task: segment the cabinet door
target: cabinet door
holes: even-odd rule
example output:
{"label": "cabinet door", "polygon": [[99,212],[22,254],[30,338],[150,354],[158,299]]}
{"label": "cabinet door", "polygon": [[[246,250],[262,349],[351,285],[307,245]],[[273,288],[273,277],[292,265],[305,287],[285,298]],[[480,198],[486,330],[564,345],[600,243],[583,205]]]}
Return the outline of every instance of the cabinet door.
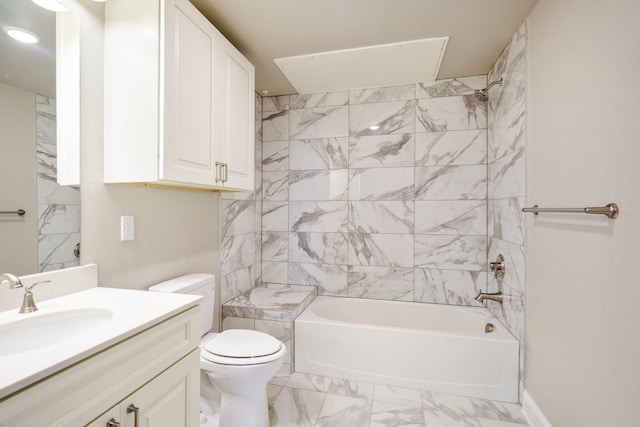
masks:
{"label": "cabinet door", "polygon": [[167,0],[165,12],[164,65],[164,111],[159,114],[164,119],[160,126],[165,129],[160,134],[160,180],[215,186],[217,154],[213,146],[213,86],[214,72],[213,67],[215,31],[212,26],[188,0]]}
{"label": "cabinet door", "polygon": [[255,164],[254,160],[255,144],[254,124],[255,116],[255,71],[253,66],[234,46],[221,36],[217,39],[216,76],[216,92],[221,98],[216,99],[216,121],[219,133],[218,143],[223,166],[224,187],[248,190],[254,190],[254,178]]}
{"label": "cabinet door", "polygon": [[139,426],[154,427],[195,427],[199,425],[199,351],[195,350],[184,358],[123,401],[122,405],[126,422],[122,425],[134,427],[136,415]]}

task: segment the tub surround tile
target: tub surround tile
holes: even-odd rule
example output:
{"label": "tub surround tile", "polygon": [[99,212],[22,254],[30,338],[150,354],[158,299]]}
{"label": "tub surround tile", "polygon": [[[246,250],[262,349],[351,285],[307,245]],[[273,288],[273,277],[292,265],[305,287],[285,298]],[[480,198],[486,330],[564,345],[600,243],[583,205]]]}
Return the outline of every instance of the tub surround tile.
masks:
{"label": "tub surround tile", "polygon": [[289,149],[290,155],[289,166],[291,170],[335,169],[344,169],[348,167],[348,137],[338,137],[336,138],[326,138],[291,140]]}
{"label": "tub surround tile", "polygon": [[485,271],[486,267],[487,245],[487,239],[483,236],[461,236],[439,235],[415,235],[415,267],[472,271]]}
{"label": "tub surround tile", "polygon": [[290,95],[280,95],[282,96],[259,97],[262,101],[262,110],[265,112],[274,112],[288,110],[290,103]]}
{"label": "tub surround tile", "polygon": [[288,231],[289,227],[288,223],[289,219],[289,204],[286,202],[266,202],[262,202],[262,231]]}
{"label": "tub surround tile", "polygon": [[253,233],[260,231],[259,224],[256,220],[258,207],[256,206],[256,202],[252,200],[220,200],[220,234],[223,239],[229,237],[242,234]]}
{"label": "tub surround tile", "polygon": [[525,205],[525,201],[524,197],[515,197],[517,198],[497,199],[490,199],[488,202],[489,219],[488,224],[488,235],[492,236],[495,238],[519,245],[524,246],[524,241],[525,219],[522,209]]}
{"label": "tub surround tile", "polygon": [[267,283],[286,284],[288,275],[288,262],[280,262],[262,261],[262,282]]}
{"label": "tub surround tile", "polygon": [[272,141],[283,141],[289,139],[289,128],[290,116],[289,111],[284,111],[266,112],[263,113],[262,129],[263,127],[262,140],[263,142]]}
{"label": "tub surround tile", "polygon": [[486,75],[472,76],[438,80],[432,83],[420,83],[416,84],[416,98],[434,98],[465,95],[473,95],[475,91],[486,87],[487,79]]}
{"label": "tub surround tile", "polygon": [[267,171],[288,170],[289,166],[288,164],[289,154],[289,141],[271,141],[262,143],[262,170]]}
{"label": "tub surround tile", "polygon": [[421,167],[415,168],[415,200],[486,200],[487,192],[487,167],[483,165],[471,165],[467,166],[447,166]]}
{"label": "tub surround tile", "polygon": [[415,201],[415,209],[419,214],[415,217],[416,224],[415,228],[416,234],[444,234],[473,235],[482,236],[486,235],[487,225],[487,212],[486,201],[482,200],[464,200],[460,201]]}
{"label": "tub surround tile", "polygon": [[47,234],[76,233],[80,233],[80,205],[60,204],[48,204],[44,205],[38,204],[38,234],[43,235]]}
{"label": "tub surround tile", "polygon": [[294,110],[290,111],[290,133],[291,139],[306,139],[348,136],[349,111],[347,106],[336,106],[338,107],[315,108]]}
{"label": "tub surround tile", "polygon": [[351,90],[349,93],[349,104],[363,104],[396,101],[409,101],[415,99],[415,86],[412,84],[407,84],[405,85],[401,85],[364,89]]}
{"label": "tub surround tile", "polygon": [[353,201],[349,205],[349,231],[359,233],[382,233],[407,234],[413,234],[415,230],[414,224],[415,212],[415,203],[411,201]]}
{"label": "tub surround tile", "polygon": [[348,296],[351,297],[391,300],[414,301],[414,272],[412,268],[375,267],[349,266],[348,275]]}
{"label": "tub surround tile", "polygon": [[419,99],[416,105],[416,115],[415,132],[437,132],[476,129],[485,129],[487,126],[487,108],[486,103],[478,100],[472,95],[465,95],[461,96]]}
{"label": "tub surround tile", "polygon": [[348,202],[344,201],[324,201],[310,202],[293,202],[289,203],[289,223],[290,231],[301,232],[305,231],[314,232],[344,232],[348,231]]}
{"label": "tub surround tile", "polygon": [[439,269],[417,269],[415,271],[415,301],[419,302],[473,306],[484,306],[480,303],[475,300],[475,298],[481,289],[486,290],[487,277],[487,273],[482,271],[443,270]]}
{"label": "tub surround tile", "polygon": [[37,187],[37,202],[40,204],[71,204],[80,205],[80,191],[78,187],[62,186],[56,183],[56,176],[51,177],[48,173],[37,171],[36,183]]}
{"label": "tub surround tile", "polygon": [[230,317],[224,317],[222,323],[222,331],[232,329],[246,329],[253,330],[255,327],[255,319],[251,318],[239,317],[234,317],[228,316]]}
{"label": "tub surround tile", "polygon": [[354,105],[350,105],[349,110],[349,136],[383,135],[414,133],[414,118],[415,100],[408,101],[388,102]]}
{"label": "tub surround tile", "polygon": [[289,175],[288,171],[276,171],[272,172],[262,172],[262,197],[263,201],[287,201],[289,196]]}
{"label": "tub surround tile", "polygon": [[220,254],[221,270],[221,275],[226,275],[260,262],[261,252],[261,233],[249,233],[223,238],[222,241]]}
{"label": "tub surround tile", "polygon": [[331,200],[347,200],[348,174],[347,169],[339,169],[337,170],[325,170],[289,171],[289,199],[292,201],[308,201]]}
{"label": "tub surround tile", "polygon": [[341,427],[345,426],[354,427],[370,427],[370,417],[372,402],[367,400],[351,397],[332,395],[327,395],[322,405],[315,427]]}
{"label": "tub surround tile", "polygon": [[290,263],[289,272],[289,283],[301,285],[307,285],[316,287],[319,295],[342,296],[347,296],[347,269],[346,265],[307,263]]}
{"label": "tub surround tile", "polygon": [[299,109],[319,108],[323,107],[346,106],[349,102],[349,91],[342,91],[338,92],[334,92],[302,95],[290,95],[290,109],[294,110]]}
{"label": "tub surround tile", "polygon": [[466,165],[487,164],[487,133],[485,129],[478,129],[476,130],[467,130],[451,132],[441,132],[417,133],[415,137],[415,166]]}
{"label": "tub surround tile", "polygon": [[409,201],[414,199],[414,167],[400,167],[398,168],[385,168],[349,169],[349,200],[374,200],[378,201],[393,200],[398,200]]}
{"label": "tub surround tile", "polygon": [[340,264],[347,265],[347,233],[313,233],[305,232],[303,233],[291,233],[289,243],[289,261],[296,263]]}
{"label": "tub surround tile", "polygon": [[60,234],[53,234],[39,235],[37,248],[39,271],[50,270],[55,266],[68,265],[77,266],[79,263],[73,252],[76,244],[80,242],[80,233],[64,233]]}
{"label": "tub surround tile", "polygon": [[402,167],[413,166],[414,162],[415,149],[414,138],[413,134],[397,134],[393,135],[382,135],[351,137],[349,140],[349,168],[398,167]]}
{"label": "tub surround tile", "polygon": [[494,162],[489,164],[488,173],[489,188],[491,188],[491,198],[496,198],[519,197],[525,194],[524,181],[516,178],[524,176],[525,170],[525,149],[512,152],[499,159]]}
{"label": "tub surround tile", "polygon": [[414,264],[414,248],[412,235],[394,234],[377,234],[349,233],[349,245],[348,264],[354,266],[360,265],[365,266],[412,267]]}
{"label": "tub surround tile", "polygon": [[288,261],[289,247],[289,232],[262,232],[262,261],[273,261],[286,262]]}

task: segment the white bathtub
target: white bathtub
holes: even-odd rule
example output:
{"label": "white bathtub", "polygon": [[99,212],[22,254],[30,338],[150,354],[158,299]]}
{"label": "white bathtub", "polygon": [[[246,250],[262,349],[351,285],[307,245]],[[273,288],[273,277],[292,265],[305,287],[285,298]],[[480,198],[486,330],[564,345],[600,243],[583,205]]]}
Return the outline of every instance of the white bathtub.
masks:
{"label": "white bathtub", "polygon": [[[319,296],[295,319],[295,371],[305,373],[420,389],[509,402],[518,402],[518,378],[519,346],[517,341],[487,309],[482,308]],[[484,333],[487,322],[496,326],[492,333]]]}

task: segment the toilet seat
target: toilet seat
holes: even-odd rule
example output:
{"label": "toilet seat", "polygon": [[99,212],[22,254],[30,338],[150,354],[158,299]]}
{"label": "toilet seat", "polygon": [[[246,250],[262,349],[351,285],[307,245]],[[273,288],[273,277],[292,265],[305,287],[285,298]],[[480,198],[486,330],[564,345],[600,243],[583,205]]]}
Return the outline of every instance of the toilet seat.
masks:
{"label": "toilet seat", "polygon": [[206,360],[215,363],[229,365],[253,365],[267,363],[278,359],[284,351],[285,347],[279,340],[267,334],[258,331],[239,329],[231,329],[216,335],[205,343],[201,351],[201,357]]}

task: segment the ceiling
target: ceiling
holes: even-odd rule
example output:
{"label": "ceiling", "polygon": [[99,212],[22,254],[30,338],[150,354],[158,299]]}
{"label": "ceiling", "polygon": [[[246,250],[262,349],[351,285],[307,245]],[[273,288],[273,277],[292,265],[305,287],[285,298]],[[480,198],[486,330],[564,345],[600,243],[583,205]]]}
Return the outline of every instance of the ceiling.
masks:
{"label": "ceiling", "polygon": [[297,93],[272,60],[279,58],[435,37],[450,36],[437,79],[486,74],[514,33],[539,0],[190,0],[256,67],[256,91],[261,92],[267,90],[270,96]]}
{"label": "ceiling", "polygon": [[[45,10],[28,0],[0,0],[0,59],[0,81],[36,93],[50,97],[55,97],[55,13]],[[41,43],[29,45],[18,42],[12,39],[2,30],[5,26],[11,26],[24,28],[38,35],[41,39]]]}

